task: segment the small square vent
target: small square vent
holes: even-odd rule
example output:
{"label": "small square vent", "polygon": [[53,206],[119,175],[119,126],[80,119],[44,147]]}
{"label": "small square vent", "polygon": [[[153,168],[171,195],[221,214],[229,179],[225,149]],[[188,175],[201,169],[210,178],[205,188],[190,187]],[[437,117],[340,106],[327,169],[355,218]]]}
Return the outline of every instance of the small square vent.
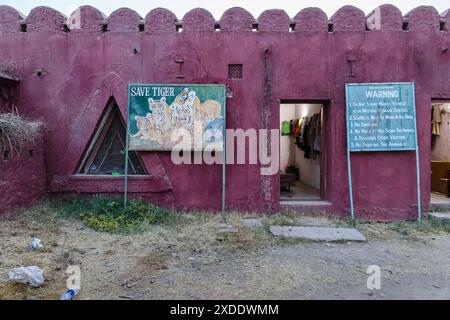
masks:
{"label": "small square vent", "polygon": [[243,77],[243,65],[241,64],[229,64],[228,67],[228,78],[231,79],[242,79]]}

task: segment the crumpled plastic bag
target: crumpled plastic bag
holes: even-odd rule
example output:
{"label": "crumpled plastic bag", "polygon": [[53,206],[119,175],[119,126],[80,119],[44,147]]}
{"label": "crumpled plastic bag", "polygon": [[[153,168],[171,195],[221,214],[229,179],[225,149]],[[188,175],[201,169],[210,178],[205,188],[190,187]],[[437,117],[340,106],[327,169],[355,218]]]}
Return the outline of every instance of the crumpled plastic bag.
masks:
{"label": "crumpled plastic bag", "polygon": [[32,287],[39,287],[44,283],[43,270],[36,266],[30,266],[26,267],[22,267],[16,268],[9,272],[9,279],[18,283],[26,284]]}
{"label": "crumpled plastic bag", "polygon": [[33,238],[29,245],[30,249],[34,250],[38,250],[43,248],[43,246],[42,241],[38,238]]}

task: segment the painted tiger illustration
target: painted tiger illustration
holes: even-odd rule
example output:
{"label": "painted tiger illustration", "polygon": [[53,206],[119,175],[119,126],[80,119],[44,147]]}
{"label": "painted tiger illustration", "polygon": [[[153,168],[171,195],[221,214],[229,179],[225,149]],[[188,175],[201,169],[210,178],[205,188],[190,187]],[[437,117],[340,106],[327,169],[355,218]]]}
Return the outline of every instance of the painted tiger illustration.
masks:
{"label": "painted tiger illustration", "polygon": [[151,112],[146,114],[146,116],[134,116],[137,123],[138,131],[135,135],[131,136],[134,138],[140,137],[138,138],[149,140],[153,140],[161,144],[164,144],[170,142],[169,138],[171,125],[170,122],[170,110],[169,106],[166,102],[166,98],[164,97],[159,100],[154,100],[153,98],[149,98],[148,101],[149,108]]}
{"label": "painted tiger illustration", "polygon": [[195,91],[190,91],[186,87],[179,96],[176,97],[170,107],[172,124],[178,127],[183,127],[189,130],[193,129],[194,122],[199,121],[205,126],[210,121],[221,116],[221,106],[219,102],[212,100],[206,100],[202,104]]}

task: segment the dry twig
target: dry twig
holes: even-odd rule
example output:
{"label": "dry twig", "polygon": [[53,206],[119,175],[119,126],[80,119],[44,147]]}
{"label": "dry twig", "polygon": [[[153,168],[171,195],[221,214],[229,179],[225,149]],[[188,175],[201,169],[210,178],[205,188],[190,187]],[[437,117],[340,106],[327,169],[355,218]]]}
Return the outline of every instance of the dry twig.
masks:
{"label": "dry twig", "polygon": [[40,121],[35,121],[27,119],[19,114],[17,108],[13,107],[11,111],[6,113],[0,113],[0,150],[3,154],[6,150],[10,150],[19,154],[24,145],[34,144],[37,141],[42,138],[45,127],[44,123]]}

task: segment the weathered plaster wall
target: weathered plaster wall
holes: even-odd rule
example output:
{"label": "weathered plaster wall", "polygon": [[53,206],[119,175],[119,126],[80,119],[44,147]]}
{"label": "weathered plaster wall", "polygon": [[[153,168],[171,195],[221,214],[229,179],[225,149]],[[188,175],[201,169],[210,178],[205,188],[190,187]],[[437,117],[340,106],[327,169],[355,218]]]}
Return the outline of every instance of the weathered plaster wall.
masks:
{"label": "weathered plaster wall", "polygon": [[46,187],[43,143],[40,141],[34,145],[25,146],[20,150],[20,154],[9,151],[9,156],[5,157],[7,155],[2,153],[0,160],[0,215],[6,213],[10,210],[22,206],[27,206],[31,205],[43,197],[46,193]]}
{"label": "weathered plaster wall", "polygon": [[[22,79],[19,103],[22,111],[31,117],[45,119],[51,126],[46,157],[47,182],[51,192],[119,192],[121,186],[119,181],[72,176],[110,95],[114,95],[124,115],[126,111],[127,83],[226,83],[233,89],[233,97],[227,100],[227,127],[244,129],[266,127],[279,128],[279,101],[303,99],[327,101],[325,115],[327,123],[326,198],[333,204],[326,211],[347,215],[349,206],[346,163],[345,102],[344,88],[346,82],[415,81],[422,178],[422,199],[424,206],[429,202],[430,175],[430,103],[432,98],[450,99],[450,53],[444,49],[450,47],[449,12],[440,15],[433,7],[418,7],[405,16],[394,6],[385,5],[376,9],[370,16],[370,24],[361,10],[351,6],[342,7],[330,19],[318,8],[303,9],[291,20],[283,10],[267,10],[256,19],[243,9],[233,8],[226,11],[218,22],[204,9],[193,9],[180,20],[170,11],[159,8],[151,11],[144,19],[130,9],[120,9],[107,17],[93,7],[83,6],[68,18],[53,9],[42,7],[34,8],[26,18],[10,7],[0,5],[0,58],[15,58]],[[352,159],[356,212],[368,218],[389,219],[415,216],[415,160],[413,152],[354,153]],[[147,180],[130,179],[130,192],[136,194],[143,193],[153,201],[178,207],[221,208],[221,166],[174,166],[168,153],[147,152],[141,155],[150,175]],[[259,165],[228,165],[227,207],[245,210],[277,211],[279,207],[279,176],[261,178]],[[227,64],[243,63],[244,76],[242,80],[227,80]],[[179,65],[174,60],[184,60],[180,75]],[[257,25],[258,31],[251,31]]]}

